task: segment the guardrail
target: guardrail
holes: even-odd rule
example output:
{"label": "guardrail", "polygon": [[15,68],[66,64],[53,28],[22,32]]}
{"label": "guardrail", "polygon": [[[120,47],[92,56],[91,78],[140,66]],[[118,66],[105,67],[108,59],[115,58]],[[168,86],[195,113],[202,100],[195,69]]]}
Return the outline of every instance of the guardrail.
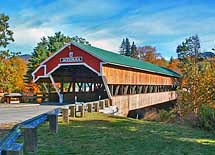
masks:
{"label": "guardrail", "polygon": [[[17,155],[22,155],[24,149],[24,152],[36,152],[37,146],[37,126],[43,123],[48,120],[49,122],[49,127],[52,132],[57,133],[58,129],[57,117],[61,110],[62,109],[58,108],[51,111],[37,116],[31,119],[25,121],[13,127],[9,132],[2,140],[0,143],[0,155],[6,155],[10,154]],[[16,143],[17,138],[21,136],[21,129],[23,130],[24,140],[24,145],[22,144]]]}
{"label": "guardrail", "polygon": [[[80,116],[83,117],[85,116],[85,111],[90,112],[98,112],[106,107],[110,107],[111,103],[109,99],[105,99],[105,100],[96,101],[92,102],[82,103],[67,105],[62,108],[58,108],[46,113],[37,116],[31,119],[25,121],[17,125],[10,130],[8,134],[4,137],[0,143],[0,155],[23,155],[23,151],[27,153],[31,152],[36,153],[37,147],[37,126],[43,123],[48,120],[49,122],[49,128],[51,132],[57,133],[58,129],[58,115],[62,110],[63,121],[68,123],[69,121],[69,117],[75,117],[78,115],[75,113],[80,112]],[[16,143],[17,138],[19,138],[22,134],[24,137],[24,145],[22,144]]]}

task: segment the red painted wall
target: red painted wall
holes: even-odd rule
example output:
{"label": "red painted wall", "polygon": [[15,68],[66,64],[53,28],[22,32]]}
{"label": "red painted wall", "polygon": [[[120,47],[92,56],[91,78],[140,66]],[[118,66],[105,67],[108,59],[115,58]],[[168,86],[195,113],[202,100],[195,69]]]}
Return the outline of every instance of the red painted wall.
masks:
{"label": "red painted wall", "polygon": [[39,76],[43,76],[44,74],[44,67],[42,65],[42,67],[38,69],[36,73],[33,75],[35,75],[35,79]]}
{"label": "red painted wall", "polygon": [[[80,63],[85,63],[98,72],[100,72],[100,63],[103,62],[99,59],[88,53],[73,45],[65,47],[61,52],[60,52],[43,64],[44,65],[46,65],[46,74],[50,73],[50,72],[58,66],[58,64],[65,64],[64,62],[60,62],[60,58],[65,58],[69,57],[69,52],[73,52],[73,57],[75,57],[82,56],[83,60],[82,62],[65,62],[69,64]],[[34,75],[36,80],[36,77],[40,75],[41,77],[41,69],[39,69]],[[43,70],[44,72],[44,69]]]}

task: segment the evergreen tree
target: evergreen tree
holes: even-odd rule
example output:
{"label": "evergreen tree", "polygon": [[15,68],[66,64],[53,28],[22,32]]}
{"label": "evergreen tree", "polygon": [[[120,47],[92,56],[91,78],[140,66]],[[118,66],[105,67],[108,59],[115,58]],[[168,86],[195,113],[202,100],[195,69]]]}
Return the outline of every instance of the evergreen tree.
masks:
{"label": "evergreen tree", "polygon": [[172,64],[174,60],[175,59],[171,56],[169,63],[170,64]]}
{"label": "evergreen tree", "polygon": [[3,15],[5,14],[0,14],[0,47],[6,48],[8,44],[12,41],[12,42],[14,41],[13,36],[13,32],[9,29],[9,25],[8,20],[9,20],[9,16]]}
{"label": "evergreen tree", "polygon": [[121,55],[125,55],[125,48],[126,48],[125,44],[125,40],[124,37],[120,47],[120,53]]}
{"label": "evergreen tree", "polygon": [[138,58],[138,54],[136,45],[135,45],[133,41],[131,48],[131,57],[139,59]]}
{"label": "evergreen tree", "polygon": [[127,56],[131,56],[131,49],[130,42],[128,38],[126,38],[125,43],[125,54],[123,55]]}

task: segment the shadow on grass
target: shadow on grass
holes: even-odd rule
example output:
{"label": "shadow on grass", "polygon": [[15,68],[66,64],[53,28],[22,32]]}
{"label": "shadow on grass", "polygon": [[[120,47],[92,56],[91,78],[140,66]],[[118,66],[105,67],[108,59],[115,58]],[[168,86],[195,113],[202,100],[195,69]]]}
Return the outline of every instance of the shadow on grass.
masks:
{"label": "shadow on grass", "polygon": [[215,136],[209,133],[203,131],[175,125],[129,119],[122,117],[118,117],[98,114],[89,118],[77,119],[72,119],[69,124],[62,123],[60,121],[58,134],[53,134],[48,131],[48,123],[39,128],[38,135],[39,144],[38,145],[38,154],[62,155],[77,154],[91,155],[100,154],[124,154],[145,154],[149,155],[152,154],[159,155],[157,154],[174,155],[196,155],[194,154],[203,155],[215,155]]}

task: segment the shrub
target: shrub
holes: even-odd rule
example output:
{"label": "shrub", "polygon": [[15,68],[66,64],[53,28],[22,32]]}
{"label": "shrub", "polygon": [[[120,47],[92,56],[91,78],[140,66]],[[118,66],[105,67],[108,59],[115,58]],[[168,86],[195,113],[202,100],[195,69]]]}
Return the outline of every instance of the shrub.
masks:
{"label": "shrub", "polygon": [[170,122],[175,121],[176,117],[176,113],[175,113],[174,109],[170,111],[164,110],[163,109],[159,111],[159,117],[160,119],[159,120],[163,122]]}
{"label": "shrub", "polygon": [[203,107],[202,105],[199,109],[198,114],[198,124],[197,124],[199,127],[210,131],[215,130],[215,109],[207,106],[205,104]]}
{"label": "shrub", "polygon": [[149,111],[145,112],[144,116],[144,120],[153,121],[158,121],[159,119],[159,114],[156,109],[150,109],[152,110],[147,110]]}

